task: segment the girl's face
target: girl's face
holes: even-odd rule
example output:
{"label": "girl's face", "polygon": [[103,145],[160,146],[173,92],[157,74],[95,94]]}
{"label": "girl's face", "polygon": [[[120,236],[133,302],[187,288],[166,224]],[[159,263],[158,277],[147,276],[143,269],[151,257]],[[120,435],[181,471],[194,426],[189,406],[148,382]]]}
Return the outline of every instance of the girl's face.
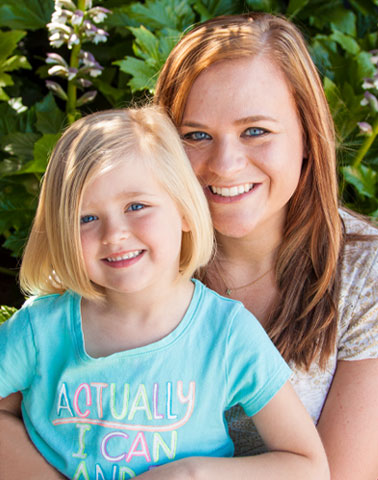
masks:
{"label": "girl's face", "polygon": [[145,292],[147,288],[163,289],[176,280],[178,275],[182,233],[186,226],[175,202],[168,194],[149,169],[141,162],[126,159],[111,170],[94,178],[84,191],[82,206],[80,214],[82,251],[88,275],[91,281],[104,288],[105,294]]}
{"label": "girl's face", "polygon": [[266,55],[216,63],[201,73],[194,83],[187,100],[180,131],[185,143],[186,151],[208,199],[215,229],[222,235],[238,238],[264,234],[270,236],[273,232],[281,234],[286,214],[287,203],[292,196],[299,182],[304,151],[302,128],[291,93],[282,72]]}

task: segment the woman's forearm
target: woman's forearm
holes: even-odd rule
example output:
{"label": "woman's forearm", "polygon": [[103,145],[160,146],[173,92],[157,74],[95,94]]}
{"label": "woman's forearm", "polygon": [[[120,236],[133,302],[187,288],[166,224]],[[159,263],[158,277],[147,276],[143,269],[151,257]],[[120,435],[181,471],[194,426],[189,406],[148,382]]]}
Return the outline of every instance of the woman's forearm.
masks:
{"label": "woman's forearm", "polygon": [[50,465],[43,458],[33,445],[28,436],[21,418],[19,416],[19,411],[18,407],[7,409],[2,408],[1,402],[7,402],[8,398],[0,401],[0,480],[26,479],[31,480],[61,480],[65,478]]}

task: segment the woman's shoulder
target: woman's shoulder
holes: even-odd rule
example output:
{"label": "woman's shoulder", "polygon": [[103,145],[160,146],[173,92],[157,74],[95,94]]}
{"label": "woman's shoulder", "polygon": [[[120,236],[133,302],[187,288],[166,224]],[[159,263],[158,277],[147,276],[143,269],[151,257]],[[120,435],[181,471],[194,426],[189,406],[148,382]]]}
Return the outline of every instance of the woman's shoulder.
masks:
{"label": "woman's shoulder", "polygon": [[359,271],[367,273],[366,271],[371,269],[377,263],[378,251],[378,228],[371,222],[351,212],[341,209],[340,213],[345,229],[346,234],[343,255],[342,275],[350,275],[352,271],[356,273]]}
{"label": "woman's shoulder", "polygon": [[347,235],[370,235],[372,242],[378,242],[378,224],[374,225],[373,221],[356,213],[356,212],[343,208],[339,210],[340,216],[343,222],[345,229]]}
{"label": "woman's shoulder", "polygon": [[347,236],[342,259],[339,307],[339,326],[338,337],[339,359],[359,359],[377,357],[378,325],[376,321],[378,306],[377,290],[376,289],[378,273],[378,229],[368,222],[346,211],[342,211],[341,215],[344,223]]}

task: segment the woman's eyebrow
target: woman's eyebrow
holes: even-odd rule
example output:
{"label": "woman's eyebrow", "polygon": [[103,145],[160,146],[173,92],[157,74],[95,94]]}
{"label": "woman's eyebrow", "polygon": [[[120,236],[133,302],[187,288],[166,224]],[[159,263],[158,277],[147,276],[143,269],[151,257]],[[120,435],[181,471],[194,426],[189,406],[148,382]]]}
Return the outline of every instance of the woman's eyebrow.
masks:
{"label": "woman's eyebrow", "polygon": [[235,121],[234,123],[237,125],[241,124],[252,123],[257,121],[266,120],[274,122],[277,122],[277,119],[268,115],[252,115],[250,116],[244,117]]}
{"label": "woman's eyebrow", "polygon": [[[258,121],[267,120],[267,121],[278,122],[278,120],[268,115],[253,115],[241,118],[234,121],[234,124],[237,125],[251,123]],[[189,121],[184,121],[181,125],[181,127],[202,128],[207,128],[207,126],[198,122],[187,120]]]}

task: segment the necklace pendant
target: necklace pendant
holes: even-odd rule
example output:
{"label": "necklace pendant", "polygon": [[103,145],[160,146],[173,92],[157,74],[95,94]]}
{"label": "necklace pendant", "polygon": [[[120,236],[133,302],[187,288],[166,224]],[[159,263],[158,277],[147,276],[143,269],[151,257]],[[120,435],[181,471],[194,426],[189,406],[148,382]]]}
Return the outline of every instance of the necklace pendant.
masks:
{"label": "necklace pendant", "polygon": [[226,288],[226,293],[225,291],[226,295],[230,296],[232,292],[233,291],[229,288]]}

